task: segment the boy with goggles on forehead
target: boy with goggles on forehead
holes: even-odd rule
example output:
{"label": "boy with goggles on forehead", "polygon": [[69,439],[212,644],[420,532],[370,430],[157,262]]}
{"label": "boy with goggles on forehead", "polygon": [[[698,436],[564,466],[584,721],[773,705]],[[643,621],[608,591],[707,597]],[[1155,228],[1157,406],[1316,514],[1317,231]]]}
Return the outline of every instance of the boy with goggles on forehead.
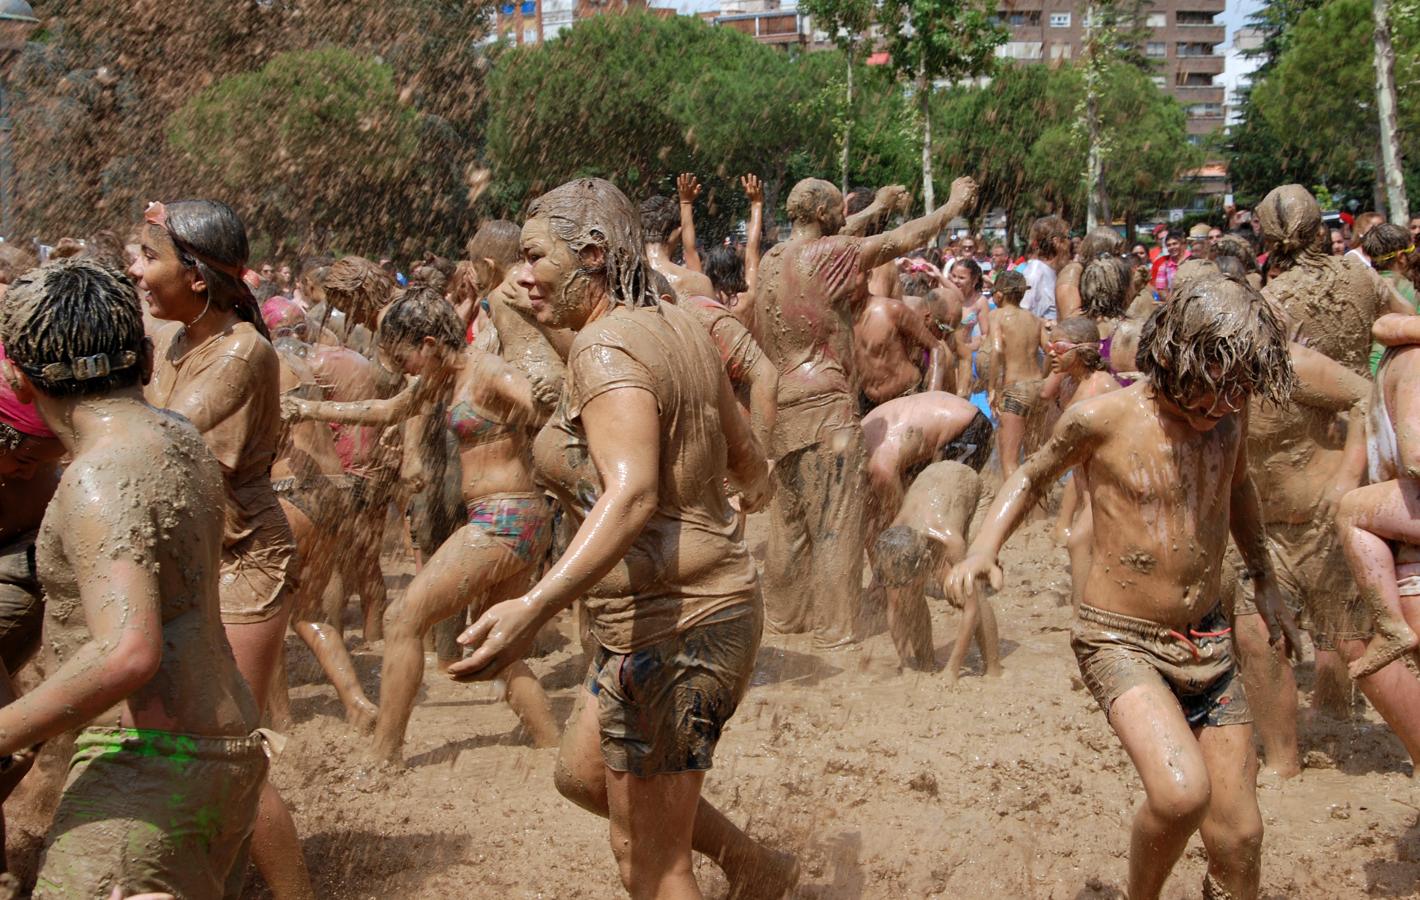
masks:
{"label": "boy with goggles on forehead", "polygon": [[1209,860],[1204,897],[1255,899],[1259,889],[1262,821],[1257,807],[1252,718],[1232,653],[1230,630],[1220,602],[1220,577],[1229,533],[1241,552],[1274,645],[1294,649],[1297,635],[1275,579],[1245,451],[1247,397],[1283,402],[1295,383],[1282,323],[1246,284],[1216,276],[1190,282],[1154,314],[1143,329],[1137,358],[1143,381],[1074,405],[1063,413],[1049,441],[1004,483],[966,557],[951,573],[948,584],[960,600],[976,590],[978,579],[1003,582],[997,555],[1030,506],[1069,467],[1080,467],[1094,518],[1090,567],[1071,635],[1082,675],[1140,773],[1147,797],[1132,826],[1128,897],[1156,898],[1193,832],[1201,829]]}

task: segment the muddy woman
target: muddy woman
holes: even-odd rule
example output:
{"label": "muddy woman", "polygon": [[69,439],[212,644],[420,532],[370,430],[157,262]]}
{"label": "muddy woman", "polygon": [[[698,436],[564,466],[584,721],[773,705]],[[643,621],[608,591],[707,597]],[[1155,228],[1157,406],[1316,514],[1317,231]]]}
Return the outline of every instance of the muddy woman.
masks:
{"label": "muddy woman", "polygon": [[[129,270],[155,319],[169,323],[154,336],[153,376],[144,391],[150,404],[174,411],[193,423],[222,468],[225,487],[226,528],[222,546],[220,592],[222,621],[238,665],[263,711],[273,692],[290,611],[288,582],[295,565],[295,542],[271,484],[270,474],[281,436],[279,363],[255,298],[240,277],[249,255],[245,225],[230,207],[216,200],[189,200],[149,206],[142,229],[140,254]],[[282,900],[313,896],[294,822],[276,790],[268,783],[263,789],[260,812],[252,841],[252,858],[275,895]]]}
{"label": "muddy woman", "polygon": [[1063,413],[1048,442],[1004,483],[965,559],[950,573],[951,588],[960,600],[985,579],[1002,584],[997,554],[1035,500],[1071,466],[1083,471],[1094,522],[1089,570],[1071,641],[1082,675],[1142,778],[1146,796],[1132,827],[1127,895],[1134,900],[1155,900],[1193,833],[1200,830],[1208,856],[1204,898],[1254,900],[1259,892],[1263,824],[1257,803],[1252,718],[1233,656],[1231,637],[1219,591],[1224,552],[1230,532],[1248,566],[1257,604],[1279,648],[1294,646],[1295,633],[1274,574],[1246,456],[1246,408],[1251,394],[1282,402],[1295,382],[1281,321],[1249,286],[1218,276],[1194,282],[1161,308],[1144,327],[1137,357],[1145,381],[1073,405]]}
{"label": "muddy woman", "polygon": [[153,362],[133,288],[121,272],[82,258],[35,270],[15,282],[0,311],[0,331],[10,356],[2,374],[20,400],[32,402],[72,457],[47,510],[34,552],[54,625],[86,625],[88,639],[35,689],[0,710],[0,761],[8,769],[16,754],[43,740],[82,726],[64,791],[46,842],[34,898],[97,897],[151,891],[204,900],[238,896],[245,863],[243,849],[251,833],[268,765],[257,707],[232,654],[221,622],[218,580],[224,554],[223,472],[190,422],[145,403],[141,387]]}
{"label": "muddy woman", "polygon": [[797,879],[797,865],[757,844],[699,795],[722,730],[748,688],[764,619],[758,579],[723,488],[728,476],[752,509],[762,505],[767,484],[766,461],[739,409],[717,352],[700,324],[686,310],[657,301],[634,207],[607,181],[588,179],[567,183],[533,202],[523,232],[524,263],[517,271],[540,321],[577,332],[568,357],[566,389],[557,412],[540,433],[533,449],[540,479],[555,493],[578,528],[566,552],[526,595],[492,606],[460,639],[474,652],[449,670],[456,679],[490,678],[522,656],[539,627],[582,596],[597,647],[560,751],[556,781],[559,791],[583,808],[610,819],[612,847],[625,888],[634,897],[699,897],[690,854],[697,849],[723,867],[736,897],[780,897]]}

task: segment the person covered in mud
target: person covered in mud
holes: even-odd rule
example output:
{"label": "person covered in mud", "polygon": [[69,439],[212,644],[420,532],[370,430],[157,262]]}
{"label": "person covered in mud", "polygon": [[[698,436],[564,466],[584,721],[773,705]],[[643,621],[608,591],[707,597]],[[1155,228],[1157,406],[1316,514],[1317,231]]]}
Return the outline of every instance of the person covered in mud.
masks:
{"label": "person covered in mud", "polygon": [[[1292,402],[1278,406],[1254,404],[1249,418],[1248,451],[1279,576],[1316,648],[1317,683],[1312,702],[1341,718],[1350,716],[1345,674],[1339,649],[1364,647],[1371,634],[1371,623],[1344,560],[1332,519],[1341,495],[1359,483],[1364,467],[1346,470],[1346,444],[1360,449],[1364,440],[1364,408],[1345,398],[1313,398],[1300,394]],[[1333,257],[1316,247],[1316,236],[1322,227],[1320,207],[1308,190],[1300,185],[1286,185],[1271,191],[1256,209],[1272,272],[1261,294],[1284,319],[1290,337],[1345,367],[1359,387],[1348,390],[1358,402],[1367,397],[1372,324],[1387,307],[1367,264],[1353,256]],[[1266,652],[1255,616],[1250,627],[1237,624],[1239,645],[1250,670],[1276,669],[1274,696],[1259,699],[1267,766],[1285,778],[1300,771],[1295,739],[1296,682],[1285,660]],[[1375,706],[1400,705],[1412,679],[1395,673],[1379,673],[1357,683]],[[1240,620],[1251,611],[1244,582],[1236,615]]]}
{"label": "person covered in mud", "polygon": [[865,416],[862,424],[868,461],[867,472],[870,491],[867,514],[877,526],[869,525],[869,542],[883,524],[895,516],[906,489],[920,472],[934,462],[949,460],[962,463],[979,473],[990,457],[993,445],[991,423],[984,413],[968,400],[944,391],[928,391],[893,400],[878,406]]}
{"label": "person covered in mud", "polygon": [[[734,247],[726,243],[719,244],[710,248],[705,255],[702,271],[710,280],[715,291],[714,298],[734,313],[746,327],[753,331],[755,326],[752,317],[753,305],[750,301],[756,281],[761,254],[763,223],[764,192],[762,182],[757,176],[751,174],[741,177],[740,182],[750,207],[746,228],[746,242],[743,248],[743,255]],[[682,208],[683,230],[692,225],[693,211],[683,203]]]}
{"label": "person covered in mud", "polygon": [[12,399],[32,404],[72,458],[48,507],[34,553],[55,623],[83,623],[89,639],[31,692],[0,708],[0,762],[12,769],[18,756],[40,742],[81,727],[65,788],[46,840],[33,897],[93,897],[153,890],[198,900],[238,895],[245,865],[243,849],[252,829],[268,763],[256,705],[225,637],[218,588],[224,541],[224,474],[192,424],[147,404],[141,388],[153,362],[133,286],[119,270],[81,258],[52,263],[19,278],[6,297],[0,325],[9,360],[0,367]]}
{"label": "person covered in mud", "polygon": [[1146,381],[1074,405],[1060,418],[1048,442],[1004,483],[966,557],[950,574],[951,590],[962,600],[983,580],[1001,586],[1000,549],[1038,497],[1069,467],[1083,469],[1095,524],[1084,600],[1076,612],[1071,641],[1085,682],[1101,706],[1143,781],[1146,798],[1133,823],[1127,895],[1136,900],[1155,899],[1195,829],[1201,831],[1208,858],[1204,897],[1249,900],[1258,897],[1263,824],[1257,803],[1251,712],[1233,659],[1230,633],[1219,594],[1225,544],[1230,531],[1247,565],[1257,604],[1279,649],[1296,650],[1297,635],[1273,570],[1244,442],[1248,397],[1256,395],[1280,404],[1295,384],[1283,324],[1248,286],[1220,277],[1196,281],[1176,293],[1144,326],[1138,360]]}
{"label": "person covered in mud", "polygon": [[577,332],[567,360],[567,384],[560,407],[534,443],[539,477],[556,495],[578,528],[566,552],[524,596],[492,606],[461,638],[472,654],[449,670],[459,680],[492,678],[523,655],[539,628],[581,597],[597,647],[559,754],[556,782],[559,792],[585,809],[608,818],[623,885],[632,896],[699,896],[690,854],[696,849],[723,867],[735,897],[781,897],[798,879],[794,861],[758,845],[699,795],[719,737],[749,686],[763,621],[758,578],[722,486],[728,476],[752,510],[762,504],[768,482],[765,457],[740,413],[721,362],[702,326],[678,306],[657,301],[634,207],[615,186],[598,178],[565,183],[532,203],[523,232],[524,263],[517,271],[541,322]]}
{"label": "person covered in mud", "polygon": [[[287,423],[271,470],[272,485],[292,531],[297,551],[297,566],[292,585],[291,627],[314,654],[345,708],[347,721],[361,731],[373,726],[377,709],[365,694],[340,631],[328,620],[322,601],[336,563],[345,551],[347,497],[341,461],[331,429],[323,422],[303,421]],[[274,296],[263,304],[262,313],[279,360],[281,397],[322,400],[323,391],[309,360],[313,349],[306,341],[310,323],[295,302]]]}
{"label": "person covered in mud", "polygon": [[1083,302],[1080,289],[1080,280],[1084,270],[1090,263],[1102,258],[1118,258],[1125,249],[1124,238],[1111,226],[1099,226],[1086,234],[1079,244],[1078,256],[1065,263],[1059,270],[1056,277],[1056,298],[1058,318],[1062,320],[1080,315],[1083,309]]}
{"label": "person covered in mud", "polygon": [[[937,350],[938,337],[924,325],[923,318],[902,300],[881,296],[870,296],[856,316],[853,325],[853,363],[859,383],[858,402],[860,415],[865,415],[879,404],[916,393],[920,387],[932,353]],[[929,386],[928,390],[940,390],[941,383]]]}
{"label": "person covered in mud", "polygon": [[680,225],[680,208],[676,202],[662,195],[654,195],[642,202],[640,208],[641,229],[646,241],[644,253],[649,264],[669,281],[676,295],[677,303],[693,295],[713,297],[715,292],[710,280],[701,272],[675,263],[670,258],[670,244]]}
{"label": "person covered in mud", "polygon": [[[1420,345],[1400,344],[1387,349],[1380,365],[1367,420],[1367,453],[1369,484],[1349,492],[1338,507],[1337,526],[1340,541],[1364,602],[1368,605],[1375,629],[1364,653],[1349,662],[1349,674],[1355,679],[1375,674],[1394,661],[1415,653],[1420,641],[1420,604],[1414,599],[1420,596],[1420,525],[1414,512],[1420,489],[1415,477],[1420,471],[1420,409],[1415,388],[1420,387]],[[1367,236],[1367,241],[1388,222],[1375,226]]]}
{"label": "person covered in mud", "polygon": [[[973,205],[977,186],[968,177],[955,180],[950,200],[936,212],[869,238],[839,235],[844,223],[843,203],[839,190],[824,180],[805,179],[790,192],[787,207],[793,228],[790,239],[769,250],[761,264],[755,299],[760,345],[779,369],[778,414],[770,451],[775,485],[765,580],[768,624],[779,633],[813,631],[815,646],[824,649],[853,645],[860,599],[865,455],[858,409],[852,325],[867,298],[868,274],[911,249],[924,245],[952,219]],[[860,216],[872,215],[901,201],[901,188],[889,187]]]}
{"label": "person covered in mud", "polygon": [[[480,610],[526,591],[551,541],[552,510],[534,482],[528,429],[540,421],[530,383],[499,357],[463,344],[463,324],[449,303],[431,289],[407,288],[386,310],[377,337],[381,351],[419,381],[390,400],[343,403],[288,399],[284,406],[291,418],[389,426],[426,413],[442,400],[448,425],[458,437],[467,523],[435,552],[387,614],[380,708],[372,754],[382,762],[398,762],[423,672],[423,639],[434,625],[472,603]],[[513,661],[505,673],[508,700],[538,747],[556,745],[559,732],[542,688],[525,662]]]}
{"label": "person covered in mud", "polygon": [[1040,394],[1044,381],[1041,363],[1041,350],[1047,338],[1047,322],[1022,307],[1022,299],[1030,287],[1022,273],[1008,271],[997,278],[994,296],[998,308],[990,315],[991,373],[990,401],[999,418],[999,453],[1003,476],[1009,478],[1018,465],[1025,442],[1027,426],[1040,401]]}
{"label": "person covered in mud", "polygon": [[[945,460],[927,465],[912,481],[895,516],[870,547],[874,576],[886,593],[889,631],[903,667],[919,671],[936,672],[937,664],[926,594],[951,597],[942,590],[947,573],[965,557],[967,533],[980,498],[981,486],[979,472],[957,461]],[[944,673],[949,684],[956,683],[973,639],[979,648],[987,678],[1002,674],[996,617],[989,599],[973,591],[961,603],[963,613]]]}
{"label": "person covered in mud", "polygon": [[[239,668],[262,710],[273,700],[284,713],[284,680],[278,677],[290,607],[288,585],[295,569],[295,543],[269,477],[280,437],[280,366],[255,299],[240,277],[248,256],[247,232],[234,210],[218,200],[190,200],[151,204],[145,213],[140,255],[129,270],[155,319],[170,323],[155,335],[153,374],[144,391],[149,404],[181,414],[195,426],[221,466],[225,485],[225,521],[220,582],[221,618]],[[267,783],[253,840],[253,859],[277,898],[301,898],[313,895],[294,824],[276,789]]]}
{"label": "person covered in mud", "polygon": [[378,313],[389,300],[395,288],[393,278],[378,264],[359,256],[346,256],[334,261],[325,272],[322,284],[324,292],[325,305],[323,309],[313,311],[317,325],[324,328],[335,311],[343,314],[343,328],[340,332],[343,344],[373,359],[374,353],[373,334],[377,327]]}

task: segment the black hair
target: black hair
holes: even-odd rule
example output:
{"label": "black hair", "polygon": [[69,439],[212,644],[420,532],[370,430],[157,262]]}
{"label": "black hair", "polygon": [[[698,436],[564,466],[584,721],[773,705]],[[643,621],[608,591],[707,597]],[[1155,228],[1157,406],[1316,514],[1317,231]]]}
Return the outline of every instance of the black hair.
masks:
{"label": "black hair", "polygon": [[171,239],[181,263],[197,272],[205,284],[208,301],[218,310],[231,311],[254,327],[265,338],[270,338],[257,299],[239,275],[249,259],[249,243],[243,222],[233,208],[220,200],[178,200],[165,206],[166,222],[161,227]]}
{"label": "black hair", "polygon": [[704,274],[709,278],[717,293],[723,296],[731,297],[748,290],[744,269],[744,262],[739,253],[732,247],[720,244],[711,248],[703,259]]}

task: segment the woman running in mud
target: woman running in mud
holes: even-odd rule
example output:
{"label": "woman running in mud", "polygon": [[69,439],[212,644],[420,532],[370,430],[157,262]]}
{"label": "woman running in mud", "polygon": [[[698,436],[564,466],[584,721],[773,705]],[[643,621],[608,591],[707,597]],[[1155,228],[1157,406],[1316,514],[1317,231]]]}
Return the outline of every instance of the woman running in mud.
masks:
{"label": "woman running in mud", "polygon": [[50,502],[32,554],[49,599],[49,628],[81,631],[82,640],[34,690],[0,709],[0,754],[7,770],[36,743],[80,728],[64,791],[49,829],[34,898],[104,897],[115,887],[123,894],[158,890],[189,900],[240,896],[246,852],[268,766],[256,705],[229,648],[220,619],[219,565],[224,568],[223,474],[192,424],[145,403],[141,387],[153,362],[133,286],[118,269],[75,257],[33,270],[15,282],[0,320],[9,358],[2,373],[20,401],[31,402],[73,458]]}
{"label": "woman running in mud", "polygon": [[[551,509],[534,482],[528,428],[539,421],[530,382],[499,357],[464,344],[464,324],[443,296],[428,288],[409,288],[386,309],[376,336],[381,351],[419,381],[390,400],[341,403],[288,399],[286,407],[293,417],[365,425],[388,425],[427,414],[439,400],[446,403],[448,424],[458,437],[467,523],[430,557],[400,600],[392,604],[386,616],[383,680],[372,754],[379,760],[397,763],[423,672],[423,639],[433,626],[473,602],[478,610],[526,591],[551,541]],[[545,695],[530,668],[521,659],[510,664],[506,673],[507,699],[539,748],[557,744],[558,730]]]}
{"label": "woman running in mud", "polygon": [[[279,363],[253,295],[240,278],[249,253],[245,227],[233,209],[215,200],[189,200],[151,205],[145,214],[140,255],[129,270],[155,319],[172,323],[155,334],[154,372],[145,390],[149,403],[181,414],[194,424],[221,465],[226,488],[226,532],[223,539],[220,590],[222,620],[238,666],[263,711],[274,695],[290,607],[287,583],[294,571],[295,543],[270,481],[280,433]],[[313,897],[294,822],[275,788],[265,784],[252,844],[252,857],[274,894],[280,899]]]}
{"label": "woman running in mud", "polygon": [[699,897],[690,851],[699,850],[723,867],[735,897],[780,897],[797,881],[797,864],[758,845],[699,795],[718,739],[749,685],[764,620],[758,578],[725,495],[726,476],[743,492],[748,509],[763,505],[768,481],[766,460],[738,408],[720,360],[697,321],[685,310],[657,301],[634,207],[616,187],[598,178],[565,183],[533,203],[523,230],[524,264],[516,271],[541,322],[578,332],[570,349],[563,402],[534,445],[538,471],[579,527],[565,554],[526,595],[493,606],[460,638],[474,653],[449,669],[457,679],[489,679],[520,658],[540,627],[582,596],[597,646],[559,757],[556,782],[563,796],[611,821],[611,841],[623,884],[634,897]]}

